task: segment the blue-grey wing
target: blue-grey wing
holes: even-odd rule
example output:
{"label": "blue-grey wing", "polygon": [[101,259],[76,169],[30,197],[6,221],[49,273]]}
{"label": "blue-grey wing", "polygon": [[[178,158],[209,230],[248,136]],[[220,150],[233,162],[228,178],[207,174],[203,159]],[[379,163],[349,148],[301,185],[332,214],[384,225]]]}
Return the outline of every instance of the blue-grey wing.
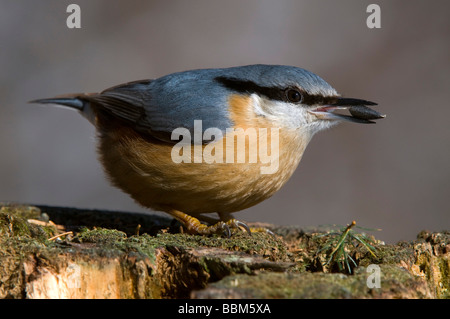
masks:
{"label": "blue-grey wing", "polygon": [[219,87],[208,77],[199,78],[198,76],[187,74],[183,76],[168,76],[154,80],[145,80],[130,82],[110,88],[91,98],[91,100],[101,106],[101,108],[113,116],[126,122],[142,133],[151,135],[165,141],[171,142],[170,137],[173,130],[177,128],[186,128],[194,135],[194,120],[202,120],[202,131],[208,128],[215,127],[223,131],[232,126],[228,114],[226,89]]}

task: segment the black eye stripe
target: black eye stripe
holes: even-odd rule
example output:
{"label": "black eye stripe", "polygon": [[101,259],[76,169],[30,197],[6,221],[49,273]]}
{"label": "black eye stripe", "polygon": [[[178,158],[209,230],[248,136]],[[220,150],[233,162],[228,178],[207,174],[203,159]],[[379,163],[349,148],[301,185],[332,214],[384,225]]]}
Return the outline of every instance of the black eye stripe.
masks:
{"label": "black eye stripe", "polygon": [[279,88],[275,87],[266,87],[260,86],[255,83],[251,81],[244,81],[236,79],[223,77],[216,77],[215,80],[227,88],[240,93],[248,93],[250,94],[255,93],[266,96],[267,98],[275,100],[281,100],[281,101],[285,100],[285,95],[284,90],[280,90]]}
{"label": "black eye stripe", "polygon": [[[221,77],[216,77],[215,80],[227,88],[240,93],[245,93],[250,94],[255,93],[266,97],[273,100],[277,100],[286,102],[290,102],[287,97],[286,91],[293,88],[266,87],[257,85],[257,84],[251,81],[245,81],[233,78]],[[321,95],[311,95],[301,90],[296,88],[295,90],[299,91],[302,96],[301,100],[301,104],[311,105],[321,105],[332,104],[336,102],[338,97],[325,97]]]}

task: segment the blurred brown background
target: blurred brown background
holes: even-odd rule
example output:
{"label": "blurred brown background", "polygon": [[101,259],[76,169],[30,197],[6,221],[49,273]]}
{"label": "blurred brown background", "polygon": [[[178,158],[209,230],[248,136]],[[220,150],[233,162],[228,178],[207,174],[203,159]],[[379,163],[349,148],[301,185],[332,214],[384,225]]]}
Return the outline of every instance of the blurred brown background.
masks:
{"label": "blurred brown background", "polygon": [[[20,1],[0,0],[0,200],[28,203],[146,212],[126,195],[109,185],[96,158],[93,127],[77,113],[65,109],[27,104],[29,100],[73,92],[94,92],[126,81],[157,77],[173,72],[196,68],[225,67],[258,63],[294,65],[305,68],[321,76],[343,95],[379,102],[378,110],[389,115],[375,125],[344,124],[319,134],[312,140],[296,173],[283,189],[270,199],[235,216],[244,220],[310,226],[325,224],[346,224],[355,219],[360,226],[384,229],[377,237],[386,241],[411,240],[422,229],[437,231],[450,228],[450,107],[448,98],[450,81],[450,1],[306,1],[260,0],[238,1],[146,1],[78,0]],[[366,8],[371,2],[381,5],[381,29],[368,29]],[[81,6],[81,29],[68,29],[66,8],[72,2]]]}

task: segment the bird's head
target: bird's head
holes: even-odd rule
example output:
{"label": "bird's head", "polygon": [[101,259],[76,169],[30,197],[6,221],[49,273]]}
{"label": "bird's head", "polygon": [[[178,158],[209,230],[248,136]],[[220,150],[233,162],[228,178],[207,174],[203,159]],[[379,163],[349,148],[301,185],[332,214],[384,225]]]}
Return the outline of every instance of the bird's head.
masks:
{"label": "bird's head", "polygon": [[[220,84],[233,92],[247,95],[251,97],[255,114],[265,118],[275,126],[292,128],[312,135],[319,131],[330,127],[341,121],[349,121],[359,123],[375,123],[371,120],[385,117],[367,106],[378,105],[366,100],[342,97],[325,81],[320,77],[306,70],[296,67],[276,65],[251,65],[227,69],[228,70],[214,79]],[[350,115],[342,114],[343,110],[350,110]]]}

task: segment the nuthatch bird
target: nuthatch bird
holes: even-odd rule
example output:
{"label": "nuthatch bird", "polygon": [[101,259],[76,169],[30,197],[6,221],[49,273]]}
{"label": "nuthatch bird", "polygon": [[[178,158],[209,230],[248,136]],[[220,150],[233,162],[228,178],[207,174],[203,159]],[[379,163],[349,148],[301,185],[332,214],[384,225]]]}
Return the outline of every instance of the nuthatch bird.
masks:
{"label": "nuthatch bird", "polygon": [[[377,103],[364,100],[342,97],[322,78],[306,70],[296,67],[276,65],[250,65],[230,68],[194,70],[176,73],[151,80],[134,81],[109,88],[100,93],[70,94],[48,99],[40,99],[31,102],[58,104],[76,109],[94,125],[98,132],[98,148],[100,160],[113,185],[121,189],[143,206],[168,213],[181,222],[189,233],[209,235],[221,231],[230,236],[230,228],[242,228],[251,232],[245,224],[233,218],[231,213],[250,207],[270,197],[282,187],[292,175],[299,163],[306,147],[314,134],[343,120],[361,123],[370,123],[384,116],[368,107]],[[264,171],[268,166],[267,157],[275,163],[271,169]],[[219,220],[204,215],[217,212]],[[351,115],[346,115],[335,111],[349,109]]]}

